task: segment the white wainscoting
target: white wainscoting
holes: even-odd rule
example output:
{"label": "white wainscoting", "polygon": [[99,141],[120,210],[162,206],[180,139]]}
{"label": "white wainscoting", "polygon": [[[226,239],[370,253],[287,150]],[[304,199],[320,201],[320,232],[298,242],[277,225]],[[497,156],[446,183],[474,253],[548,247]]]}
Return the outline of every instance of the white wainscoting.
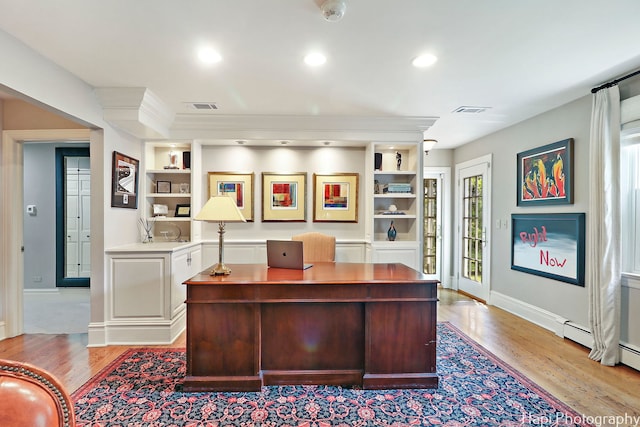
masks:
{"label": "white wainscoting", "polygon": [[[266,264],[267,260],[266,249],[266,241],[263,239],[259,240],[224,240],[224,264]],[[366,262],[365,241],[342,241],[338,240],[336,243],[336,262]],[[218,261],[218,241],[202,241],[202,264],[205,269],[217,263]]]}

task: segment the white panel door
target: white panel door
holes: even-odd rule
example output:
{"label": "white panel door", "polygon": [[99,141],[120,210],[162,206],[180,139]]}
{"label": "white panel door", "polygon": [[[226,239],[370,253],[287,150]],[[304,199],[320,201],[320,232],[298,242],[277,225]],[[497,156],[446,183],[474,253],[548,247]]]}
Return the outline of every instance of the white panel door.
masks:
{"label": "white panel door", "polygon": [[91,268],[90,259],[90,236],[90,194],[91,184],[90,180],[89,157],[81,157],[79,164],[79,173],[78,178],[79,186],[78,206],[79,214],[79,243],[80,247],[79,254],[79,277],[90,277]]}
{"label": "white panel door", "polygon": [[80,249],[79,234],[80,236],[79,223],[79,183],[77,178],[78,162],[78,157],[65,157],[65,234],[66,238],[65,243],[65,277],[74,278],[79,277]]}
{"label": "white panel door", "polygon": [[67,156],[65,160],[65,271],[65,278],[90,277],[90,180],[89,157],[79,157]]}

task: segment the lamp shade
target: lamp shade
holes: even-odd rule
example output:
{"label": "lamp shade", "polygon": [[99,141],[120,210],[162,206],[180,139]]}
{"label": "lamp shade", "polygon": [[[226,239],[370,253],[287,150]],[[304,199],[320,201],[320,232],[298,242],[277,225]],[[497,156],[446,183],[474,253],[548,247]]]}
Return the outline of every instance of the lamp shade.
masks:
{"label": "lamp shade", "polygon": [[220,195],[216,196],[212,196],[203,207],[201,211],[194,217],[194,220],[217,222],[246,222],[246,220],[237,206],[233,198],[225,195]]}

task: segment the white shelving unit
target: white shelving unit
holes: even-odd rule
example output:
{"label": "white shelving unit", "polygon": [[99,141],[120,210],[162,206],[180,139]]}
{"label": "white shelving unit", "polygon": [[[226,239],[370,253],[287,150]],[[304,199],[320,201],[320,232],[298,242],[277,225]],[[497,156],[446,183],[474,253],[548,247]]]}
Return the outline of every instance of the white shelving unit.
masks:
{"label": "white shelving unit", "polygon": [[[183,162],[183,153],[191,150],[191,143],[161,142],[163,143],[149,143],[146,148],[145,195],[145,214],[149,220],[155,221],[153,232],[155,241],[192,241],[191,216],[176,216],[178,206],[187,206],[191,207],[193,186],[191,168],[185,168]],[[163,216],[154,215],[154,205],[167,205],[167,214]],[[164,169],[171,164],[170,156],[172,152],[176,154],[178,169]],[[165,182],[164,189],[160,189],[163,185],[157,185]]]}
{"label": "white shelving unit", "polygon": [[[422,204],[421,195],[423,191],[420,170],[421,160],[418,156],[422,153],[420,144],[387,144],[373,143],[372,152],[383,155],[379,170],[374,167],[373,173],[372,216],[372,262],[401,262],[421,271],[421,226]],[[395,240],[390,241],[387,233],[392,221],[397,233]],[[388,191],[389,184],[402,184],[406,187],[399,192]],[[401,161],[398,169],[398,157]]]}

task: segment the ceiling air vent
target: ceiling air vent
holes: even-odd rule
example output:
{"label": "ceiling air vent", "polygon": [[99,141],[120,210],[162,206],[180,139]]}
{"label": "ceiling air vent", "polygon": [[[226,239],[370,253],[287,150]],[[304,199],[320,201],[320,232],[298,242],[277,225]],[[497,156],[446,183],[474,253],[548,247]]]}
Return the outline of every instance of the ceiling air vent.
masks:
{"label": "ceiling air vent", "polygon": [[187,102],[189,103],[185,103],[185,104],[187,108],[202,111],[213,110],[217,110],[218,108],[217,104],[212,102]]}
{"label": "ceiling air vent", "polygon": [[466,106],[462,106],[457,108],[452,112],[455,113],[480,113],[484,112],[491,107],[484,107]]}

